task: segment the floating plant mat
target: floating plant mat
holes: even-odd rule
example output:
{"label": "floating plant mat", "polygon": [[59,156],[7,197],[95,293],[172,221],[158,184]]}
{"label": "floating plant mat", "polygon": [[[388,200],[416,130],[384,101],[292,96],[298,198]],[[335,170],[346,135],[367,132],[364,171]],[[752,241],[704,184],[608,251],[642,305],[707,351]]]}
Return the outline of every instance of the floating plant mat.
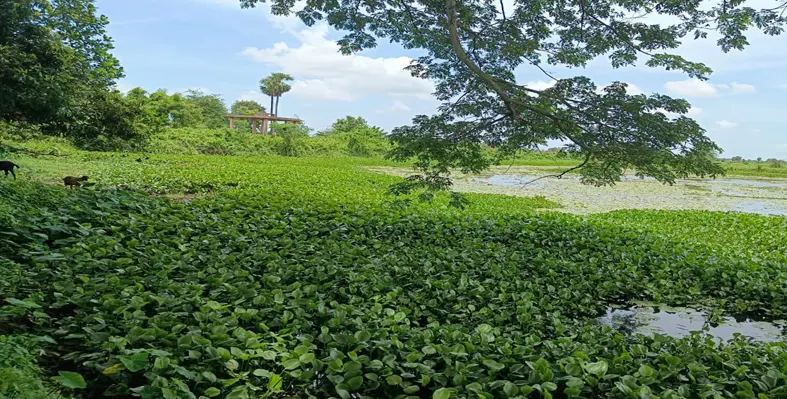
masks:
{"label": "floating plant mat", "polygon": [[689,308],[672,308],[643,304],[639,304],[629,308],[611,307],[607,309],[607,313],[597,319],[601,324],[628,333],[639,333],[645,335],[659,334],[679,338],[690,335],[693,331],[704,332],[720,340],[725,341],[733,338],[736,333],[757,341],[769,342],[786,340],[785,329],[787,322],[781,320],[775,321],[756,321],[749,319],[738,319],[731,317],[723,317],[719,324],[713,324],[709,323],[707,314],[701,311]]}
{"label": "floating plant mat", "polygon": [[[540,178],[555,173],[554,168],[548,169],[533,167],[493,167],[485,175],[465,175],[460,173],[452,174],[454,189],[461,192],[487,193],[529,197],[542,196],[564,205],[561,211],[579,214],[599,213],[623,209],[703,210],[718,211],[733,211],[771,215],[787,215],[787,179],[749,179],[735,178],[678,180],[673,186],[663,184],[651,178],[628,175],[614,186],[594,187],[582,184],[577,175],[568,174],[559,179],[554,177]],[[402,176],[412,175],[413,171],[405,168],[375,168],[376,172]]]}

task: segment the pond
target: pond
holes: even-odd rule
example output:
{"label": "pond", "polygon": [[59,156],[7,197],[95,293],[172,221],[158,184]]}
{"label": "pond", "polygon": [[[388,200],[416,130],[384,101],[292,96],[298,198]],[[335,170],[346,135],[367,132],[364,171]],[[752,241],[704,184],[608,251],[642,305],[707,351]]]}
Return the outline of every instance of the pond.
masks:
{"label": "pond", "polygon": [[[577,175],[567,175],[562,178],[542,177],[555,171],[531,166],[497,167],[490,168],[488,173],[481,175],[470,175],[456,174],[452,175],[455,190],[462,192],[488,193],[518,196],[543,196],[564,206],[561,211],[578,214],[599,213],[622,209],[708,210],[713,211],[732,211],[787,216],[787,179],[748,179],[740,178],[679,180],[673,185],[663,184],[650,177],[642,178],[632,175],[624,176],[622,180],[613,186],[596,187],[582,184]],[[374,168],[377,172],[401,176],[411,175],[413,171],[406,168]]]}
{"label": "pond", "polygon": [[565,205],[565,211],[576,213],[590,213],[603,212],[621,209],[655,209],[733,211],[772,215],[787,215],[787,180],[727,179],[705,180],[679,180],[673,185],[665,185],[652,178],[628,175],[614,186],[595,187],[582,184],[577,176],[565,176],[561,178],[539,178],[545,174],[523,168],[522,170],[505,173],[496,173],[486,176],[467,176],[455,180],[455,186],[459,191],[484,192],[526,196],[541,195]]}
{"label": "pond", "polygon": [[785,340],[785,322],[781,321],[768,322],[764,321],[755,321],[747,318],[737,319],[730,317],[724,317],[718,325],[712,325],[708,322],[707,315],[703,312],[688,308],[671,308],[643,305],[639,305],[629,308],[608,308],[606,314],[596,320],[601,324],[628,333],[639,333],[645,335],[651,335],[655,333],[679,338],[684,337],[695,331],[704,331],[709,335],[721,341],[726,341],[733,338],[736,333],[757,341],[770,342]]}

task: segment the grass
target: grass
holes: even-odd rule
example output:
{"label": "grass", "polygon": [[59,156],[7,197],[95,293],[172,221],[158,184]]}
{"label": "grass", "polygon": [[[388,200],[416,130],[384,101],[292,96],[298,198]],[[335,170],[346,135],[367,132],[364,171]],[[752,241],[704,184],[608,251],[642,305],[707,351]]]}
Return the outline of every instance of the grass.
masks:
{"label": "grass", "polygon": [[734,162],[728,161],[723,163],[723,165],[728,175],[733,176],[765,177],[776,178],[787,178],[787,166],[783,161],[777,162]]}

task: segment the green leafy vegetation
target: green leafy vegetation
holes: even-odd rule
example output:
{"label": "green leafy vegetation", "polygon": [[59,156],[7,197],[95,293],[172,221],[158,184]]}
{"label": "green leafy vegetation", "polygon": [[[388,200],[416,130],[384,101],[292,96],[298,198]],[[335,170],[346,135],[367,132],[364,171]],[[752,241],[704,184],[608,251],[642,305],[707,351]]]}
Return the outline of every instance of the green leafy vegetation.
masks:
{"label": "green leafy vegetation", "polygon": [[[719,321],[723,313],[775,320],[787,313],[786,218],[712,212],[623,211],[582,217],[548,211],[562,206],[543,197],[446,193],[449,171],[477,172],[494,163],[543,166],[581,175],[584,183],[613,184],[627,169],[668,183],[690,175],[713,176],[726,170],[744,174],[782,175],[782,161],[718,161],[719,147],[687,116],[689,102],[660,95],[628,95],[625,84],[616,81],[602,90],[582,75],[559,80],[549,89],[535,90],[516,83],[512,72],[521,65],[546,63],[577,67],[604,55],[617,67],[635,64],[644,55],[648,66],[675,69],[705,80],[709,67],[666,53],[692,32],[701,40],[715,28],[722,50],[745,48],[745,31],[753,25],[769,34],[782,33],[784,3],[757,12],[740,1],[700,8],[697,2],[660,3],[654,11],[680,20],[676,26],[645,25],[629,20],[628,13],[654,12],[650,2],[520,2],[507,12],[482,1],[399,3],[308,2],[298,16],[309,25],[319,18],[348,33],[339,43],[345,53],[371,47],[382,37],[426,52],[409,69],[414,75],[436,81],[436,97],[444,103],[436,116],[420,116],[388,135],[362,118],[347,116],[320,133],[302,125],[272,125],[276,137],[248,134],[248,123],[227,127],[227,107],[219,94],[134,90],[124,94],[112,88],[123,74],[93,0],[24,0],[5,4],[0,18],[0,153],[21,166],[18,180],[0,179],[0,398],[139,397],[146,399],[371,398],[775,398],[787,396],[787,342],[756,343],[741,336],[721,343],[698,331],[683,338],[629,334],[596,323],[609,306],[641,301],[701,307]],[[277,115],[280,97],[291,89],[292,76],[276,72],[259,83],[271,100],[268,112]],[[405,179],[371,171],[371,167],[401,166],[412,160],[424,175]],[[231,112],[248,115],[266,110],[261,104],[245,100],[231,105]],[[91,176],[82,189],[63,189],[63,176]],[[559,150],[532,151],[551,139],[571,142]],[[275,0],[273,14],[287,14],[298,2]],[[260,1],[241,0],[247,8]]]}
{"label": "green leafy vegetation", "polygon": [[631,211],[627,210],[592,216],[593,219],[606,221],[611,224],[651,232],[664,236],[689,247],[701,246],[721,256],[736,256],[768,262],[787,263],[787,255],[784,250],[787,245],[787,234],[775,233],[781,231],[787,231],[787,218],[750,214],[697,211],[672,212],[664,211]]}
{"label": "green leafy vegetation", "polygon": [[[88,153],[67,159],[76,170],[89,170],[99,184],[82,190],[67,190],[22,180],[0,182],[0,223],[5,225],[0,252],[3,280],[0,318],[6,335],[52,337],[39,343],[42,372],[66,391],[85,397],[137,395],[153,398],[219,397],[478,397],[699,397],[779,397],[787,375],[787,345],[782,342],[762,344],[739,338],[721,345],[696,333],[682,339],[660,336],[627,335],[590,322],[611,304],[638,300],[697,305],[725,312],[782,317],[787,310],[784,258],[785,218],[706,212],[624,211],[584,218],[555,213],[536,213],[533,209],[551,206],[544,200],[476,194],[466,212],[447,206],[447,195],[431,206],[393,202],[384,192],[397,178],[365,171],[372,159],[197,156],[154,156],[142,163],[117,154]],[[217,194],[180,201],[115,188],[121,184],[158,193],[213,192]],[[44,162],[34,167],[41,178],[57,171]]]}

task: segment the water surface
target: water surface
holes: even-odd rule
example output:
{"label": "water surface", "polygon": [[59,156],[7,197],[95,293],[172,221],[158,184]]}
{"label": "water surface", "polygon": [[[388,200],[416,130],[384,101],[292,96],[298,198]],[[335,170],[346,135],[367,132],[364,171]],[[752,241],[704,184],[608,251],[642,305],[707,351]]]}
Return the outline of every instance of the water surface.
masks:
{"label": "water surface", "polygon": [[626,309],[616,308],[608,308],[607,313],[598,319],[599,323],[627,333],[639,333],[645,335],[651,335],[656,333],[677,338],[685,337],[695,331],[700,332],[704,331],[711,336],[725,342],[739,334],[757,341],[768,342],[783,341],[785,339],[783,322],[756,321],[749,319],[736,320],[732,317],[724,317],[719,324],[713,325],[708,322],[707,316],[704,312],[688,308],[662,308],[654,306],[645,306],[641,305]]}

